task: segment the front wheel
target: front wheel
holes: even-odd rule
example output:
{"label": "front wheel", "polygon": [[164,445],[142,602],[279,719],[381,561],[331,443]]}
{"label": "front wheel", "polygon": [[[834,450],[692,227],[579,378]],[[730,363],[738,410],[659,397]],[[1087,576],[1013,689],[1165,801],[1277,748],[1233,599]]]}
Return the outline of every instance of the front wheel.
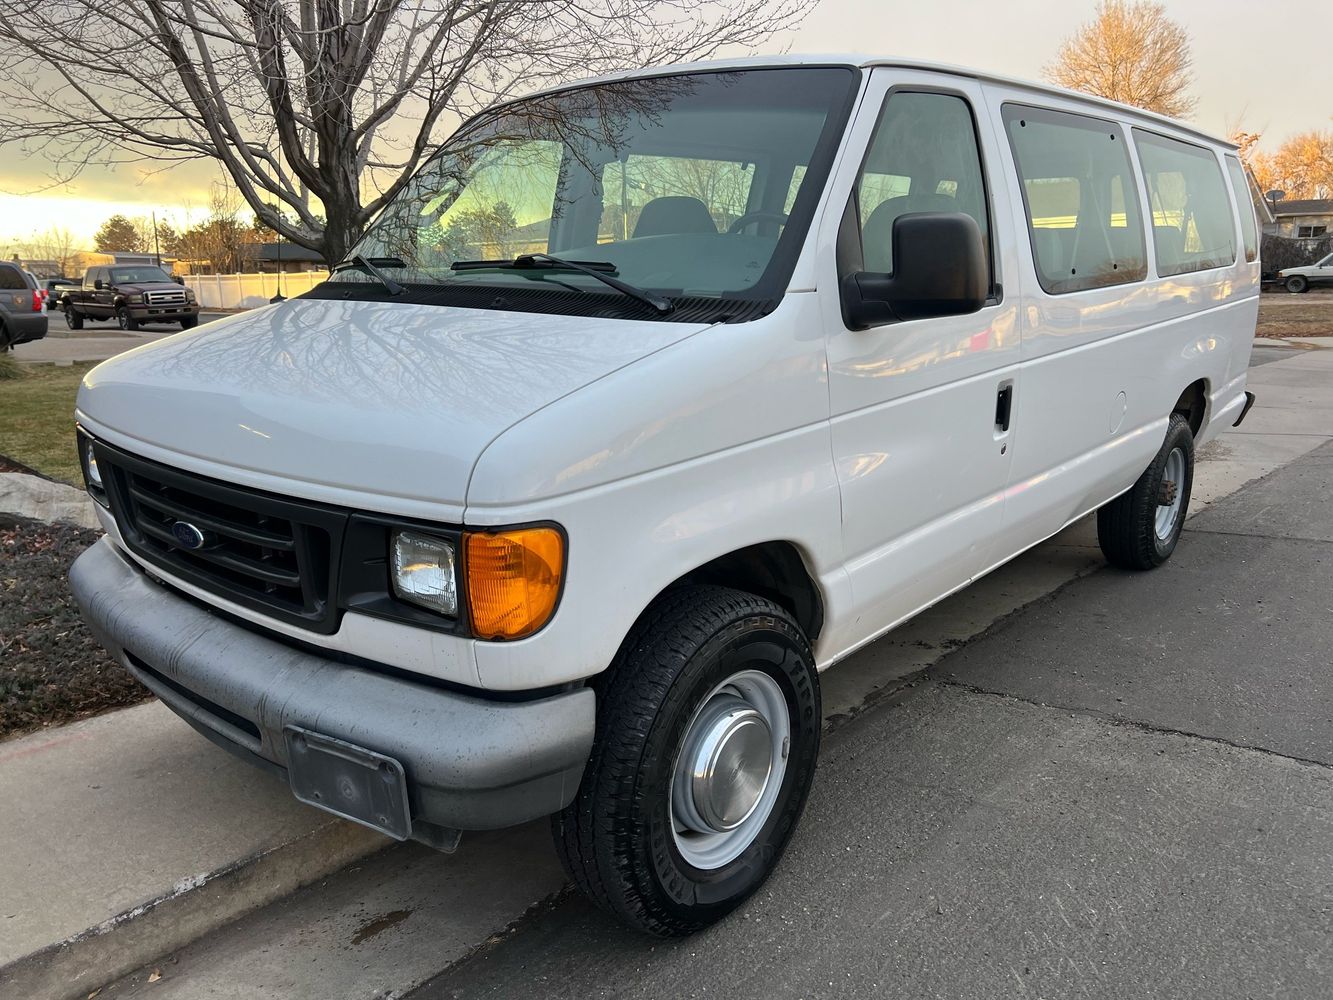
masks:
{"label": "front wheel", "polygon": [[665,936],[689,934],[723,918],[759,888],[777,864],[800,818],[812,780],[820,741],[821,711],[818,679],[807,639],[789,613],[769,600],[728,588],[700,585],[670,592],[651,609],[627,640],[600,693],[597,730],[589,763],[575,800],[552,821],[556,849],[572,881],[596,903],[638,929]]}
{"label": "front wheel", "polygon": [[180,321],[180,325],[183,331],[187,331],[193,329],[197,326],[198,322],[197,316],[192,316],[188,317],[183,317]]}
{"label": "front wheel", "polygon": [[116,318],[120,329],[127,331],[134,331],[138,329],[139,324],[126,307],[122,306],[117,308],[116,313]]}
{"label": "front wheel", "polygon": [[1291,293],[1302,293],[1308,291],[1308,280],[1303,276],[1297,275],[1288,278],[1285,283],[1286,289]]}
{"label": "front wheel", "polygon": [[1123,569],[1146,570],[1161,565],[1170,557],[1179,540],[1191,496],[1194,461],[1194,438],[1187,419],[1182,414],[1172,413],[1164,443],[1153,461],[1130,490],[1101,507],[1097,516],[1098,542],[1108,563]]}

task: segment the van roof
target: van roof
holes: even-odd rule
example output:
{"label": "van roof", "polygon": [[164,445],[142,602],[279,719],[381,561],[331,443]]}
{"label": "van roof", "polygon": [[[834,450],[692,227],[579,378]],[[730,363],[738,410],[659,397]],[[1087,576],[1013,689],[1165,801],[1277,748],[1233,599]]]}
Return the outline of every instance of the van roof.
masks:
{"label": "van roof", "polygon": [[610,81],[678,74],[687,72],[767,68],[807,65],[835,65],[865,68],[890,66],[953,75],[1030,90],[1037,94],[1050,94],[1096,107],[1108,109],[1149,122],[1164,125],[1216,145],[1231,149],[1237,148],[1234,143],[1173,118],[1122,103],[1065,88],[967,67],[900,57],[842,53],[836,54],[766,55],[691,62],[617,72],[538,90],[533,94],[550,93]]}

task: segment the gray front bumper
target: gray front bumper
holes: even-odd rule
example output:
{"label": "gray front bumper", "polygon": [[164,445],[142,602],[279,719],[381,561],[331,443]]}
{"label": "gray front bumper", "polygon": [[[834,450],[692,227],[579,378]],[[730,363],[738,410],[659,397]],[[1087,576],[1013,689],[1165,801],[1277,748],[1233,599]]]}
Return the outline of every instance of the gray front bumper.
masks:
{"label": "gray front bumper", "polygon": [[335,661],[258,634],[214,614],[152,581],[105,537],[77,559],[70,573],[73,592],[92,631],[133,675],[202,734],[253,762],[286,773],[285,725],[301,726],[398,759],[406,771],[415,838],[438,839],[428,828],[416,829],[419,822],[455,829],[496,829],[556,812],[571,801],[581,779],[593,738],[595,697],[588,687],[529,701],[494,701]]}

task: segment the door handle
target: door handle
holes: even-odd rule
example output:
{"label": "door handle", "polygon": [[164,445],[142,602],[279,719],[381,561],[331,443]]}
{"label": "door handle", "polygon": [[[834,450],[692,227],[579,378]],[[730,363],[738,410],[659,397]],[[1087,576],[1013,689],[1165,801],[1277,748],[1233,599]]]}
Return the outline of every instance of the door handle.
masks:
{"label": "door handle", "polygon": [[1011,382],[1000,387],[997,393],[995,413],[995,426],[998,431],[1005,432],[1009,430],[1011,418],[1013,393],[1013,386]]}

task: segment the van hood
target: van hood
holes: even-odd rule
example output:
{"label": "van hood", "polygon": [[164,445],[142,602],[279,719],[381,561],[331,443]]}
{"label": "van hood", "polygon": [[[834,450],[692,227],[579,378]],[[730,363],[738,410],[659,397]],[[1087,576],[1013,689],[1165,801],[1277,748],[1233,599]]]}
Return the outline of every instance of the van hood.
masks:
{"label": "van hood", "polygon": [[360,498],[384,499],[367,506],[392,513],[422,513],[464,507],[470,474],[483,449],[502,432],[544,406],[628,364],[705,329],[707,325],[494,311],[408,304],[296,299],[225,319],[130,351],[96,367],[86,376],[78,396],[78,414],[87,429],[130,451],[234,482],[312,499],[353,504]]}

